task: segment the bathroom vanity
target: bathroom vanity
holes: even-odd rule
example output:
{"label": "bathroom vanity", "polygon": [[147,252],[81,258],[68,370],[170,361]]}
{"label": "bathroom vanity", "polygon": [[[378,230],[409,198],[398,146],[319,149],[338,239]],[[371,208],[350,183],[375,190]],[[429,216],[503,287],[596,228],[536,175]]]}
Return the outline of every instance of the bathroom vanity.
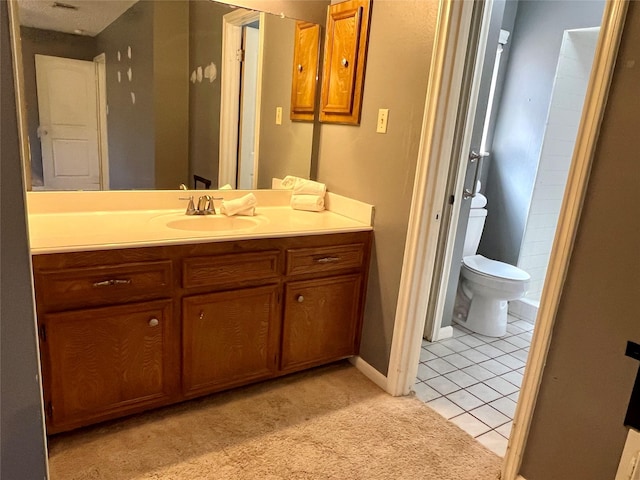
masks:
{"label": "bathroom vanity", "polygon": [[370,225],[329,211],[318,213],[292,211],[289,207],[276,205],[259,208],[257,217],[248,217],[238,230],[218,223],[208,232],[204,223],[194,223],[215,219],[191,218],[192,223],[177,229],[166,226],[185,219],[182,211],[147,210],[91,213],[75,212],[31,214],[32,251],[47,429],[51,434],[302,370],[358,354],[372,234]]}

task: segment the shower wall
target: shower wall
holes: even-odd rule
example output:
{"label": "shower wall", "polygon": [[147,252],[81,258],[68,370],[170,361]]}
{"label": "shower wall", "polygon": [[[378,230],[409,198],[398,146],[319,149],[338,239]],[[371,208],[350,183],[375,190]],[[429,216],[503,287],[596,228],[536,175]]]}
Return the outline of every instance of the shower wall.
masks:
{"label": "shower wall", "polygon": [[525,230],[517,264],[531,275],[531,284],[526,298],[539,301],[556,229],[585,97],[600,27],[565,30],[559,56],[538,168]]}

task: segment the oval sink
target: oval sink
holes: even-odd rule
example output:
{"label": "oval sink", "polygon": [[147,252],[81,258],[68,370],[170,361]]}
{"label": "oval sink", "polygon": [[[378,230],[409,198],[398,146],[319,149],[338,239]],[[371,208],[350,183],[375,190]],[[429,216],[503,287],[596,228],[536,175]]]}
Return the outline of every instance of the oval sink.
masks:
{"label": "oval sink", "polygon": [[166,226],[173,229],[196,231],[236,231],[249,229],[255,227],[259,224],[258,220],[252,217],[229,217],[218,215],[208,215],[206,216],[196,216],[178,219],[167,222]]}

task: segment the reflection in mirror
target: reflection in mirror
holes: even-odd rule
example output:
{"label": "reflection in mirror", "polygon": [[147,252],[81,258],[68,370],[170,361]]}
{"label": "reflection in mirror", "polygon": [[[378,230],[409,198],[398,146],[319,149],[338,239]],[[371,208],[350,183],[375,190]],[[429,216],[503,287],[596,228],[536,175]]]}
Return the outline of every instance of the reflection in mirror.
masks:
{"label": "reflection in mirror", "polygon": [[[175,189],[182,183],[194,188],[194,175],[211,180],[214,188],[228,183],[237,188],[271,188],[271,178],[291,174],[309,178],[312,161],[314,121],[290,121],[290,111],[295,20],[250,11],[206,0],[139,0],[67,0],[55,3],[49,0],[18,0],[24,77],[24,86],[30,155],[25,164],[30,165],[33,188],[46,190],[135,189]],[[231,27],[239,30],[243,54],[234,51],[228,36]]]}

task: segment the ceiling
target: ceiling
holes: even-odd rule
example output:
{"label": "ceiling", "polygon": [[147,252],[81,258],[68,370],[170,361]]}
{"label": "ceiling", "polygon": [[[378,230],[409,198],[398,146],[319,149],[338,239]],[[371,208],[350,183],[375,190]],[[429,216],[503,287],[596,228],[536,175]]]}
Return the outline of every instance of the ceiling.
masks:
{"label": "ceiling", "polygon": [[[20,25],[41,29],[92,36],[97,35],[133,5],[137,0],[34,0],[18,0],[20,19]],[[77,9],[54,7],[55,3],[77,7]]]}

